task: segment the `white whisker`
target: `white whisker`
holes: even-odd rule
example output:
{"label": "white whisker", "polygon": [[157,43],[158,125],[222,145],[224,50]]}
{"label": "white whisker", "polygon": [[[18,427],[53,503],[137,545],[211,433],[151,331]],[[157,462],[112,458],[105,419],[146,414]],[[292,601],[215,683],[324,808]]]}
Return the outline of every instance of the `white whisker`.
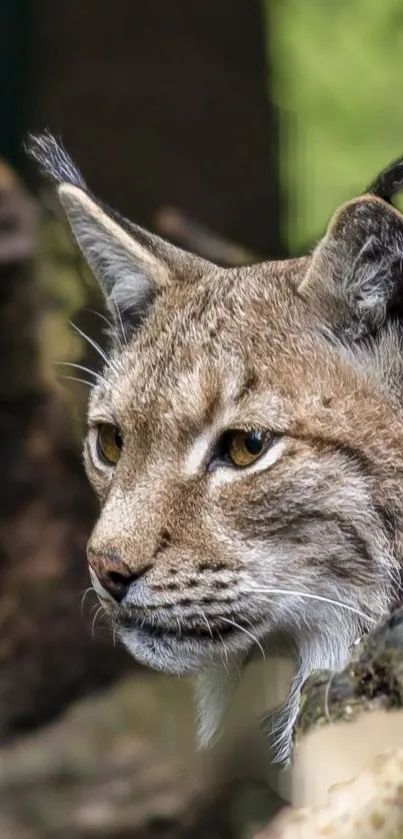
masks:
{"label": "white whisker", "polygon": [[88,382],[88,381],[81,378],[62,374],[61,373],[60,378],[61,378],[75,382],[77,382],[85,385],[92,389],[94,388],[94,382]]}
{"label": "white whisker", "polygon": [[317,595],[299,590],[294,590],[263,587],[251,587],[250,591],[263,594],[266,593],[276,595],[290,595],[314,600],[320,602],[328,603],[331,605],[337,606],[353,613],[371,623],[376,624],[377,621],[365,613],[353,606],[344,602],[321,595]]}
{"label": "white whisker", "polygon": [[392,583],[395,587],[398,594],[403,588],[403,582],[400,575],[398,570],[391,566],[388,570],[388,574],[390,578]]}
{"label": "white whisker", "polygon": [[225,643],[222,637],[222,636],[218,630],[216,630],[220,640],[223,648],[223,652],[225,657],[225,661],[223,661],[223,665],[226,672],[229,676],[230,671],[229,668],[229,663],[228,652],[226,648]]}
{"label": "white whisker", "polygon": [[206,615],[202,609],[200,609],[200,614],[207,627],[209,633],[212,639],[214,639],[214,636],[212,631],[211,626],[208,620]]}
{"label": "white whisker", "polygon": [[121,314],[117,301],[116,294],[116,287],[114,287],[112,296],[115,308],[118,318],[122,332],[124,343],[127,345],[128,342],[126,333]]}
{"label": "white whisker", "polygon": [[114,331],[114,326],[110,320],[102,313],[95,310],[89,309],[88,311],[92,314],[96,315],[106,323],[110,330]]}
{"label": "white whisker", "polygon": [[80,370],[94,376],[95,379],[102,381],[106,383],[106,379],[99,373],[86,366],[74,362],[64,361],[58,361],[54,363],[58,366],[62,365],[63,366],[68,366],[72,368]]}
{"label": "white whisker", "polygon": [[222,616],[220,619],[236,628],[248,636],[258,647],[261,652],[264,661],[266,658],[264,650],[258,639],[254,635],[254,634],[250,632],[240,625],[234,621],[230,619],[226,618]]}
{"label": "white whisker", "polygon": [[70,321],[70,326],[89,344],[93,347],[93,348],[99,355],[105,363],[107,367],[114,370],[117,374],[119,372],[117,366],[115,366],[98,343],[93,339],[85,333],[78,327]]}
{"label": "white whisker", "polygon": [[80,603],[81,612],[81,617],[83,617],[83,611],[85,602],[89,593],[92,592],[96,595],[96,593],[93,587],[89,586],[84,592],[81,599],[81,605]]}
{"label": "white whisker", "polygon": [[95,613],[92,623],[92,627],[91,632],[93,640],[94,640],[95,636],[95,624],[100,614],[100,613],[104,611],[103,606],[100,605]]}

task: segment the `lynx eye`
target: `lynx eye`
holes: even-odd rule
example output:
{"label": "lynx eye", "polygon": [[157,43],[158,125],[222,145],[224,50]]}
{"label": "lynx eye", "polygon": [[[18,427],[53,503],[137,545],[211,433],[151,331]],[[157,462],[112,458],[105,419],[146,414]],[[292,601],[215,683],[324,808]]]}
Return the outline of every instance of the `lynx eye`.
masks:
{"label": "lynx eye", "polygon": [[97,427],[97,438],[96,443],[98,458],[109,466],[115,466],[118,462],[120,458],[123,442],[122,434],[117,426],[109,423],[100,423]]}
{"label": "lynx eye", "polygon": [[247,467],[256,461],[267,449],[271,441],[271,436],[260,431],[247,431],[235,430],[225,433],[223,440],[223,448],[222,453],[225,457],[233,466],[240,467]]}

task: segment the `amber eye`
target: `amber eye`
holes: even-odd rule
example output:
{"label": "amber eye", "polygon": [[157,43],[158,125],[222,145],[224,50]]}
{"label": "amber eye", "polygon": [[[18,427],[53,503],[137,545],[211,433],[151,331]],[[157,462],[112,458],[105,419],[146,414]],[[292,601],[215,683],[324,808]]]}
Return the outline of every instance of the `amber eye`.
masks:
{"label": "amber eye", "polygon": [[97,452],[100,459],[111,466],[115,466],[120,458],[123,442],[122,435],[118,427],[108,423],[102,423],[97,426]]}
{"label": "amber eye", "polygon": [[226,458],[233,465],[237,467],[245,467],[250,465],[256,461],[267,449],[271,439],[269,435],[259,431],[232,431],[226,433],[224,440],[224,451]]}

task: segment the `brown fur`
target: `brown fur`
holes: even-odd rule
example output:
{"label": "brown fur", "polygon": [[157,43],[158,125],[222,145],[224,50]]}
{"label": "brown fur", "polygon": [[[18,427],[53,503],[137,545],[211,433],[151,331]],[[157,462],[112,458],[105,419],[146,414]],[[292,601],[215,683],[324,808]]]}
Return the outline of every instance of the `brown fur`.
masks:
{"label": "brown fur", "polygon": [[[341,207],[312,257],[230,269],[219,268],[180,251],[126,222],[113,221],[89,195],[67,155],[60,167],[52,140],[41,138],[35,153],[60,184],[59,193],[77,239],[102,285],[114,319],[111,354],[90,398],[85,458],[88,475],[101,500],[102,511],[87,548],[94,584],[128,648],[142,661],[169,672],[202,674],[202,740],[210,739],[218,720],[204,697],[216,694],[217,707],[223,704],[217,672],[234,671],[257,651],[287,650],[295,657],[295,679],[288,708],[279,728],[280,756],[286,757],[301,683],[313,668],[342,666],[356,637],[400,598],[400,576],[403,558],[402,335],[400,316],[403,245],[403,219],[385,200],[388,177],[381,178],[382,198],[370,194]],[[214,458],[218,440],[227,429],[264,430],[272,435],[268,451],[251,468],[237,469]],[[123,433],[123,449],[115,469],[100,462],[95,441],[99,422],[114,423]],[[127,590],[119,603],[103,581],[116,572],[128,576]]]}

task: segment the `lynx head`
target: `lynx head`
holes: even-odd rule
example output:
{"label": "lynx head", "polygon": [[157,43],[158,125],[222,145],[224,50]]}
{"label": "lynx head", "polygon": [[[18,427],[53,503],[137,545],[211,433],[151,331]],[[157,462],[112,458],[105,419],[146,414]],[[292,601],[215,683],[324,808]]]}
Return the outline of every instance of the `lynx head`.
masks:
{"label": "lynx head", "polygon": [[198,674],[201,712],[201,739],[206,742],[214,733],[227,682],[254,654],[287,648],[295,658],[295,678],[280,744],[281,757],[286,756],[299,687],[312,668],[342,666],[355,639],[397,600],[402,556],[403,420],[402,408],[403,360],[401,315],[403,239],[403,218],[387,199],[403,181],[401,163],[392,166],[367,193],[340,208],[312,256],[226,270],[180,250],[107,210],[91,195],[70,159],[50,136],[33,139],[32,152],[57,183],[58,193],[74,234],[103,291],[113,322],[109,356],[90,398],[84,463],[101,503],[101,514],[87,546],[92,583],[130,652],[140,661],[171,674]]}

